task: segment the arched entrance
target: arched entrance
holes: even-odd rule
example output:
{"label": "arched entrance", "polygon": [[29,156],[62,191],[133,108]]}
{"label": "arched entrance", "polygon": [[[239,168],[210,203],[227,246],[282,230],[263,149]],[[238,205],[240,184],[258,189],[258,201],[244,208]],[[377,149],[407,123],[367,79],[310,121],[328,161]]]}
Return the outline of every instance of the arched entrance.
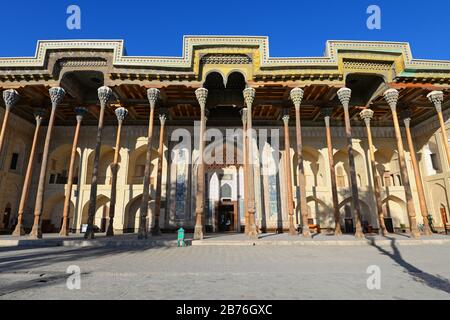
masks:
{"label": "arched entrance", "polygon": [[[218,158],[211,160],[205,157],[206,169],[206,190],[208,190],[206,195],[207,211],[207,226],[214,232],[240,232],[241,220],[244,213],[241,207],[244,195],[243,188],[244,182],[243,171],[239,169],[241,166],[237,160],[241,153],[233,143],[218,141],[207,146],[205,156],[215,157],[217,148],[223,148],[224,161],[223,162]],[[232,153],[237,156],[230,163],[230,159],[226,160],[224,155]]]}
{"label": "arched entrance", "polygon": [[[96,201],[96,208],[94,220],[94,229],[98,232],[105,232],[107,227],[109,208],[109,204],[110,198],[104,195],[98,195]],[[89,201],[83,206],[82,217],[82,225],[87,224],[88,218],[89,205]],[[82,227],[81,229],[83,229],[83,225]]]}
{"label": "arched entrance", "polygon": [[[353,211],[353,206],[352,197],[348,197],[339,204],[338,207],[340,211],[341,224],[344,226],[344,233],[354,233],[355,231]],[[373,225],[371,212],[369,207],[363,200],[359,199],[359,202],[361,210],[361,223],[364,228],[370,225],[374,226]]]}
{"label": "arched entrance", "polygon": [[[244,214],[242,207],[244,197],[243,188],[244,183],[243,172],[240,168],[243,162],[242,145],[242,132],[235,131],[233,136],[229,136],[229,133],[209,128],[207,135],[207,145],[205,149],[205,166],[206,192],[205,196],[207,209],[205,223],[207,231],[220,232],[239,232],[241,228],[241,220]],[[209,72],[205,78],[204,87],[209,90],[207,104],[209,112],[207,125],[216,126],[223,126],[224,121],[230,125],[234,125],[238,130],[242,128],[242,121],[240,113],[241,108],[244,104],[242,93],[246,86],[246,80],[241,72],[231,72],[226,78],[219,72]],[[195,173],[197,168],[193,168]]]}
{"label": "arched entrance", "polygon": [[[123,233],[134,233],[138,231],[140,215],[140,209],[142,198],[142,193],[129,201],[125,208],[124,218],[123,225]],[[150,220],[148,225],[153,225],[153,220],[152,222],[153,216],[155,201],[150,198],[148,208],[147,215]]]}
{"label": "arched entrance", "polygon": [[9,203],[7,203],[5,207],[3,215],[3,219],[2,223],[4,228],[6,229],[9,228],[10,221],[11,215],[11,204]]}

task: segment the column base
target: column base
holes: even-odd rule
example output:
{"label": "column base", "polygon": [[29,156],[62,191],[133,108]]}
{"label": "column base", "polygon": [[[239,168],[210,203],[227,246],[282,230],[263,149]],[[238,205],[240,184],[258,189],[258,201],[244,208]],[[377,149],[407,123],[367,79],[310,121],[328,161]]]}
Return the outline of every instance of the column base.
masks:
{"label": "column base", "polygon": [[307,226],[303,226],[302,229],[302,236],[306,238],[311,238],[311,234],[309,228],[309,226],[305,225]]}
{"label": "column base", "polygon": [[107,238],[108,237],[110,237],[114,236],[113,219],[111,218],[110,217],[106,233]]}
{"label": "column base", "polygon": [[138,240],[143,240],[148,239],[148,232],[147,228],[148,224],[148,216],[141,216],[140,219],[138,231]]}
{"label": "column base", "polygon": [[359,239],[360,240],[364,239],[365,238],[364,236],[364,232],[363,234],[362,230],[356,230],[355,235],[354,233],[355,238]]}
{"label": "column base", "polygon": [[42,237],[42,232],[40,227],[33,226],[33,227],[29,235],[29,238],[32,239],[41,239]]}
{"label": "column base", "polygon": [[93,229],[93,226],[88,226],[86,231],[84,235],[84,239],[94,239],[95,237],[95,233]]}
{"label": "column base", "polygon": [[15,229],[12,234],[12,236],[22,236],[26,234],[24,228],[23,229],[23,224],[20,223],[16,225]]}
{"label": "column base", "polygon": [[424,230],[423,235],[428,236],[432,236],[433,234],[430,227],[428,226],[430,225],[424,225]]}
{"label": "column base", "polygon": [[254,228],[250,228],[251,230],[250,229],[247,235],[251,240],[258,240],[258,233],[256,229],[256,227],[252,227]]}
{"label": "column base", "polygon": [[342,236],[342,232],[340,226],[339,228],[335,228],[334,235],[335,236]]}
{"label": "column base", "polygon": [[160,236],[162,235],[160,227],[154,227],[151,231],[152,236]]}
{"label": "column base", "polygon": [[61,225],[61,229],[59,235],[65,237],[69,235],[69,232],[66,224],[63,223],[62,227]]}
{"label": "column base", "polygon": [[411,230],[411,237],[415,239],[419,239],[420,237],[420,232],[417,230]]}
{"label": "column base", "polygon": [[66,230],[61,230],[59,234],[60,236],[65,237],[69,236],[69,232]]}
{"label": "column base", "polygon": [[143,240],[148,239],[148,233],[144,232],[140,233],[138,233],[138,240]]}
{"label": "column base", "polygon": [[196,225],[194,229],[193,241],[194,240],[202,240],[204,237],[203,228],[202,226],[198,226]]}
{"label": "column base", "polygon": [[297,236],[298,234],[297,230],[294,226],[290,225],[289,229],[289,233],[287,233],[291,236]]}

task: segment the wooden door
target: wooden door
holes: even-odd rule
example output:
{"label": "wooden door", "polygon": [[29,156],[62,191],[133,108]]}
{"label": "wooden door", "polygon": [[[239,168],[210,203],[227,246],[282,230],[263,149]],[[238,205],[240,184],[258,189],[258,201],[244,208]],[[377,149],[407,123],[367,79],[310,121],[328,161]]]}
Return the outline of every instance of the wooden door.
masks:
{"label": "wooden door", "polygon": [[448,221],[445,207],[441,207],[440,209],[442,222],[444,227],[448,222]]}

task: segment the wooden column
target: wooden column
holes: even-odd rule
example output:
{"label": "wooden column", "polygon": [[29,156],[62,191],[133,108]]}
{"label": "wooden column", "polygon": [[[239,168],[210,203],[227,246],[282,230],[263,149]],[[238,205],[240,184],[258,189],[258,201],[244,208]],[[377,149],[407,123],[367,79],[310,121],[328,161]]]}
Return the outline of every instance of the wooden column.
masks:
{"label": "wooden column", "polygon": [[43,208],[44,193],[45,189],[47,170],[48,158],[51,138],[57,106],[63,99],[65,95],[65,91],[60,87],[54,87],[49,89],[49,93],[51,100],[52,104],[50,116],[46,134],[43,152],[42,156],[40,173],[39,178],[35,206],[33,227],[29,235],[33,239],[42,238],[41,223],[41,219]]}
{"label": "wooden column", "polygon": [[80,128],[83,117],[87,110],[86,108],[78,107],[75,108],[76,118],[77,124],[76,125],[74,137],[72,146],[71,155],[69,166],[67,185],[63,210],[63,219],[60,231],[60,236],[68,236],[69,232],[68,224],[68,220],[70,209],[70,201],[72,192],[74,171],[75,162],[77,153],[76,149],[77,149]]}
{"label": "wooden column", "polygon": [[304,92],[301,88],[293,88],[290,93],[291,100],[293,101],[295,108],[296,133],[297,151],[297,160],[298,170],[297,172],[299,188],[300,197],[299,202],[302,221],[302,235],[310,239],[311,235],[309,228],[308,219],[308,214],[306,196],[306,186],[304,170],[303,161],[303,150],[302,141],[301,122],[301,118],[300,107]]}
{"label": "wooden column", "polygon": [[[284,138],[285,160],[285,180],[287,192],[287,202],[289,225],[289,235],[297,235],[297,231],[294,222],[294,216],[293,195],[293,191],[291,171],[291,165],[290,148],[289,125],[289,110],[285,110],[285,113],[282,118],[284,125]],[[308,226],[307,220],[305,225]]]}
{"label": "wooden column", "polygon": [[148,209],[150,194],[150,185],[151,165],[152,143],[153,133],[154,111],[156,103],[160,95],[159,89],[153,88],[149,88],[147,91],[147,96],[149,101],[150,107],[147,143],[146,158],[143,181],[143,193],[141,201],[140,210],[140,214],[138,235],[138,239],[148,239]]}
{"label": "wooden column", "polygon": [[203,160],[205,144],[204,135],[205,135],[206,119],[206,101],[208,94],[208,90],[205,88],[200,88],[195,91],[195,93],[200,106],[200,110],[201,118],[200,120],[199,155],[197,175],[197,184],[195,218],[196,219],[195,224],[193,240],[199,240],[203,239],[205,230],[204,229],[204,205],[205,199],[204,195],[205,191],[205,175],[204,160]]}
{"label": "wooden column", "polygon": [[19,95],[17,91],[13,89],[9,89],[4,91],[3,92],[3,97],[5,104],[5,113],[4,115],[2,127],[0,133],[0,156],[3,149],[5,134],[8,123],[10,112],[10,111],[16,104],[19,99]]}
{"label": "wooden column", "polygon": [[247,123],[247,108],[243,107],[241,111],[242,120],[243,126],[242,151],[243,155],[243,170],[244,178],[243,176],[244,184],[244,207],[245,221],[245,225],[244,234],[248,234],[249,227],[248,202],[248,170],[247,147],[247,141],[246,137]]}
{"label": "wooden column", "polygon": [[417,227],[416,216],[413,201],[412,193],[410,185],[409,180],[407,169],[405,161],[404,150],[401,134],[396,108],[398,100],[399,94],[397,90],[393,89],[388,89],[384,94],[384,98],[388,103],[391,109],[393,121],[397,144],[397,148],[399,157],[399,161],[400,171],[405,192],[405,196],[407,203],[407,211],[410,227],[411,236],[414,238],[419,238],[420,234]]}
{"label": "wooden column", "polygon": [[152,235],[157,236],[161,235],[160,222],[161,203],[162,185],[162,167],[164,148],[164,139],[165,123],[167,117],[165,113],[160,113],[159,117],[160,121],[159,145],[158,152],[158,158],[156,190],[155,210],[154,225],[152,231]]}
{"label": "wooden column", "polygon": [[117,178],[119,167],[119,162],[120,144],[121,138],[122,124],[124,120],[128,113],[127,109],[120,107],[115,110],[116,117],[118,121],[118,124],[116,136],[116,142],[113,163],[111,167],[112,171],[111,184],[111,191],[109,213],[109,220],[107,229],[106,236],[114,236],[114,223],[115,211],[117,188]]}
{"label": "wooden column", "polygon": [[100,109],[99,118],[96,141],[94,156],[92,176],[89,202],[88,213],[87,229],[84,238],[87,239],[94,239],[94,224],[95,214],[97,209],[96,205],[97,195],[99,161],[101,149],[102,134],[104,118],[104,114],[106,106],[112,97],[112,91],[108,86],[103,86],[98,89],[98,96],[100,103]]}
{"label": "wooden column", "polygon": [[332,197],[334,217],[335,223],[335,228],[334,235],[338,236],[342,235],[339,207],[336,178],[335,168],[333,154],[333,149],[331,135],[330,122],[330,118],[334,109],[331,107],[329,108],[324,108],[321,110],[323,114],[326,128],[325,133],[326,131],[326,140],[327,144],[328,160],[330,172],[331,184]]}
{"label": "wooden column", "polygon": [[370,158],[372,171],[374,190],[375,199],[378,215],[380,229],[379,231],[381,235],[386,236],[388,235],[384,220],[384,215],[382,207],[381,194],[381,188],[377,174],[375,159],[375,153],[373,144],[372,133],[370,123],[374,113],[371,109],[366,109],[360,112],[360,116],[365,122],[367,132],[369,149]]}
{"label": "wooden column", "polygon": [[29,158],[26,172],[24,180],[23,186],[18,212],[18,221],[14,231],[12,234],[14,236],[21,236],[26,234],[23,227],[23,217],[24,211],[28,198],[29,192],[29,188],[31,183],[33,167],[34,163],[35,151],[38,137],[44,112],[44,110],[40,109],[35,112],[36,125],[32,144]]}
{"label": "wooden column", "polygon": [[352,195],[353,211],[353,217],[355,220],[355,237],[363,240],[364,236],[361,225],[361,215],[359,199],[355,165],[354,157],[353,152],[352,139],[350,119],[349,114],[349,104],[351,96],[351,90],[348,88],[340,88],[337,93],[339,99],[343,105],[344,111],[345,128],[347,143],[348,154],[349,164],[349,179]]}
{"label": "wooden column", "polygon": [[247,148],[248,170],[247,180],[248,190],[248,207],[249,225],[248,236],[252,239],[257,239],[258,233],[256,227],[255,215],[256,209],[255,201],[254,178],[254,162],[255,160],[253,155],[254,150],[252,122],[252,106],[255,96],[255,89],[250,87],[243,90],[244,99],[247,107],[247,128],[245,136],[247,141]]}
{"label": "wooden column", "polygon": [[426,203],[425,194],[421,175],[419,167],[417,160],[413,141],[410,129],[411,115],[410,110],[403,110],[402,116],[404,123],[408,146],[414,173],[418,195],[420,208],[423,219],[424,230],[424,234],[428,236],[433,235],[430,226],[428,218],[428,209]]}
{"label": "wooden column", "polygon": [[445,124],[443,117],[442,110],[442,104],[444,96],[442,91],[431,91],[427,96],[429,100],[433,103],[436,109],[440,126],[441,132],[442,141],[445,148],[446,153],[448,161],[448,165],[450,166],[450,147],[448,142],[448,138],[446,129]]}

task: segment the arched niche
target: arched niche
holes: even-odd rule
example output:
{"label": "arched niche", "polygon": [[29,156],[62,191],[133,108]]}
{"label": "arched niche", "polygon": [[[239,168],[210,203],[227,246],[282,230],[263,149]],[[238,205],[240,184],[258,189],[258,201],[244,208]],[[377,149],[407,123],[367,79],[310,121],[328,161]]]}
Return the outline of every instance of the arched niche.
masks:
{"label": "arched niche", "polygon": [[[98,195],[96,199],[96,205],[94,221],[94,229],[98,231],[106,231],[106,220],[109,215],[109,206],[110,198],[104,195]],[[87,224],[88,218],[89,205],[89,201],[83,206],[82,215],[82,219],[81,224]]]}
{"label": "arched niche", "polygon": [[[53,233],[59,232],[62,224],[65,195],[64,193],[58,193],[51,196],[45,200],[44,205],[42,217],[42,231],[45,232]],[[68,218],[69,226],[72,221],[74,214],[74,204],[71,200],[69,203],[69,214]]]}
{"label": "arched niche", "polygon": [[[107,185],[111,184],[111,175],[112,173],[111,168],[114,158],[114,148],[110,146],[106,145],[102,145],[100,151],[97,183],[100,185]],[[86,180],[86,184],[91,184],[92,178],[93,169],[95,152],[91,151],[88,157],[87,168]],[[119,158],[118,162],[120,163],[121,159],[119,154]]]}
{"label": "arched niche", "polygon": [[392,219],[393,225],[396,228],[400,228],[401,225],[409,226],[409,222],[407,214],[406,205],[405,201],[393,195],[390,195],[382,200],[382,206],[383,212],[385,217],[388,217]]}
{"label": "arched niche", "polygon": [[[134,150],[130,153],[128,170],[127,179],[127,183],[131,185],[139,185],[143,184],[143,180],[145,169],[146,158],[147,152],[147,144],[145,144],[140,146]],[[158,155],[158,151],[153,148],[151,152],[150,180],[150,184],[153,185],[156,181],[157,169]]]}
{"label": "arched niche", "polygon": [[[305,178],[306,187],[312,187],[323,186],[325,185],[324,176],[324,159],[322,155],[315,149],[306,145],[303,149],[303,163]],[[298,154],[294,153],[293,162],[292,168],[294,168],[293,175],[294,181],[294,185],[298,187]]]}
{"label": "arched niche", "polygon": [[[70,144],[64,144],[59,146],[50,153],[49,158],[49,163],[47,177],[47,184],[67,184],[68,173],[71,155],[71,151],[72,147]],[[80,155],[78,151],[77,151],[74,164],[74,172],[73,183],[78,183],[78,178],[80,159]]]}
{"label": "arched niche", "polygon": [[[346,147],[337,151],[333,156],[335,166],[337,187],[340,188],[345,187],[349,187],[349,165],[348,152]],[[364,158],[360,152],[354,149],[353,150],[353,154],[354,158],[356,175],[358,187],[363,187],[367,186],[366,164],[365,163]]]}
{"label": "arched niche", "polygon": [[375,153],[375,162],[378,179],[383,187],[397,186],[401,186],[402,184],[400,173],[400,169],[397,151],[391,148],[384,147],[386,148],[379,148]]}

